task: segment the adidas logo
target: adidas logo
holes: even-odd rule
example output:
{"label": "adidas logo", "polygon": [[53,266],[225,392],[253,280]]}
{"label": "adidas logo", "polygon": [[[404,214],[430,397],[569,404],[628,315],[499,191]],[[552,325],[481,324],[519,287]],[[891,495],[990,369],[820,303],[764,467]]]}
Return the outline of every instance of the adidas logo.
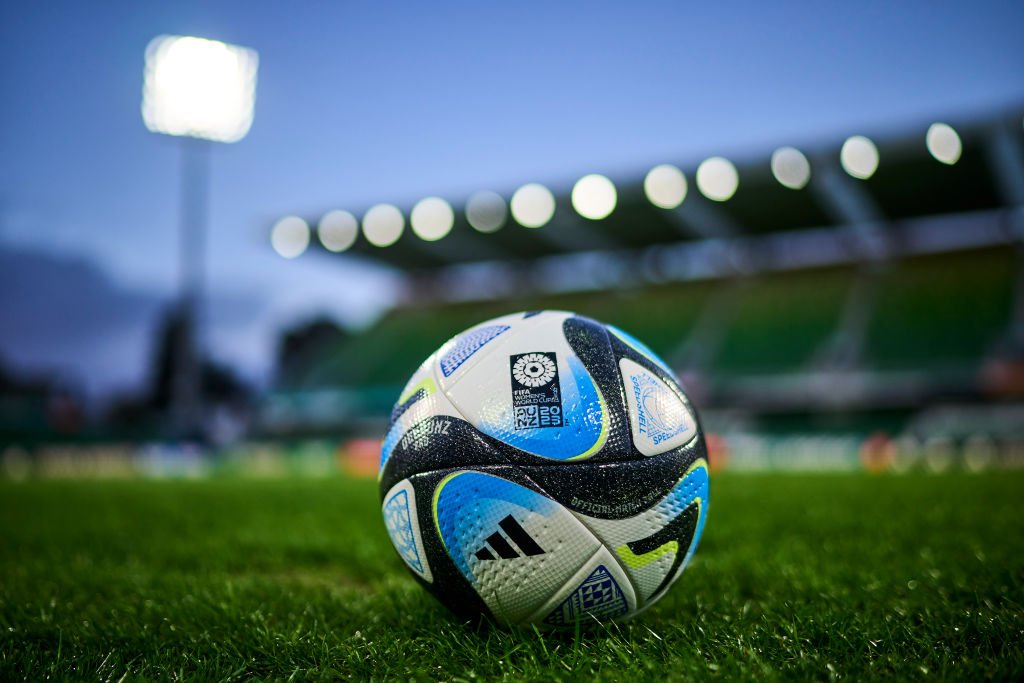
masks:
{"label": "adidas logo", "polygon": [[[522,552],[525,556],[534,556],[546,553],[517,521],[510,514],[499,522],[500,528]],[[521,556],[509,541],[500,532],[496,531],[486,538],[487,546],[474,553],[477,560],[488,561],[497,559],[491,551],[492,549],[502,559],[513,559]]]}

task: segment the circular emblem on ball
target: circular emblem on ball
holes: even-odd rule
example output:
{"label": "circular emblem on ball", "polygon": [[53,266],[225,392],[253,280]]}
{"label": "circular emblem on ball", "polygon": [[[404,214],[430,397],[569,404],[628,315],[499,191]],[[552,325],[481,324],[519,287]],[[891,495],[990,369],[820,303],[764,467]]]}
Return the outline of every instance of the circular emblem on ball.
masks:
{"label": "circular emblem on ball", "polygon": [[553,361],[545,355],[537,353],[531,353],[520,357],[513,366],[512,371],[517,382],[528,387],[538,387],[549,383],[555,377],[556,367]]}

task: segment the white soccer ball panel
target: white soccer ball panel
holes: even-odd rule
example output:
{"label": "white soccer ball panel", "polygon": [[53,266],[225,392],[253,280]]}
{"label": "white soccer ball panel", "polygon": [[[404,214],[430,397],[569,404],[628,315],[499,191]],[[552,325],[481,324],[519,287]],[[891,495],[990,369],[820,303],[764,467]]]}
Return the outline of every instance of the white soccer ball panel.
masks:
{"label": "white soccer ball panel", "polygon": [[619,365],[624,387],[633,441],[638,450],[645,456],[654,456],[682,446],[697,435],[696,420],[679,395],[655,374],[628,358],[621,358]]}
{"label": "white soccer ball panel", "polygon": [[438,377],[441,388],[463,416],[481,432],[537,456],[558,460],[586,459],[599,451],[607,436],[605,401],[599,388],[565,338],[563,323],[571,314],[559,312],[544,312],[534,316],[513,321],[510,328],[486,343],[466,370],[460,369],[450,377]]}
{"label": "white soccer ball panel", "polygon": [[402,559],[411,570],[429,583],[434,580],[423,543],[417,515],[417,508],[415,494],[410,482],[406,479],[393,486],[384,497],[382,511],[387,529],[392,542]]}

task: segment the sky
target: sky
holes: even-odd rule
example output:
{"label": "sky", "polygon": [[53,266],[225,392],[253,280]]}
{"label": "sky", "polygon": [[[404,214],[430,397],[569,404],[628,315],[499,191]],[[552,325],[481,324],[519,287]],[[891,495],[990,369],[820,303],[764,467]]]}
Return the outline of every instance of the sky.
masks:
{"label": "sky", "polygon": [[[7,2],[0,6],[0,263],[20,263],[0,274],[0,360],[26,370],[59,372],[97,393],[141,383],[154,324],[177,286],[179,142],[146,131],[140,112],[144,50],[160,33],[197,35],[252,47],[260,57],[255,120],[248,137],[233,145],[218,145],[212,154],[206,345],[253,379],[267,380],[279,329],[323,312],[348,325],[364,325],[396,296],[396,278],[388,272],[317,253],[286,262],[271,251],[267,237],[275,219],[291,213],[309,216],[337,207],[359,212],[380,201],[407,207],[423,196],[440,195],[457,204],[477,189],[508,193],[531,180],[562,186],[589,172],[638,175],[656,163],[755,153],[949,118],[968,118],[1024,103],[1024,2],[703,3],[647,2],[624,3],[162,2]],[[79,319],[91,306],[108,314]]]}

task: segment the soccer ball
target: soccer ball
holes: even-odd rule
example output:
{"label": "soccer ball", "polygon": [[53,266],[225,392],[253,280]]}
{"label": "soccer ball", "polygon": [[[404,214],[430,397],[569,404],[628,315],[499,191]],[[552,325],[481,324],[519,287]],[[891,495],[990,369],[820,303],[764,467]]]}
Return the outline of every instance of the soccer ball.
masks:
{"label": "soccer ball", "polygon": [[382,448],[379,477],[383,516],[393,544],[415,578],[455,613],[465,616],[485,615],[501,623],[558,626],[631,617],[656,602],[680,575],[698,544],[708,511],[708,473],[705,442],[695,412],[668,366],[641,342],[617,328],[563,311],[511,314],[479,324],[448,341],[417,369],[396,403]]}

